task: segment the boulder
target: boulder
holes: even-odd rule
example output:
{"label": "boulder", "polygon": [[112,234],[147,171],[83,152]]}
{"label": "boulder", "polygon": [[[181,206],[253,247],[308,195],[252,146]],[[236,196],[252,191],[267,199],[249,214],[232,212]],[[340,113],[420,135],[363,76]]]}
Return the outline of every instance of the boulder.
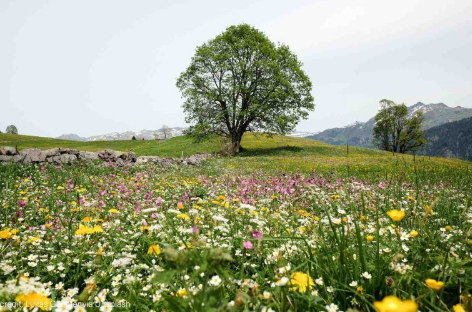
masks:
{"label": "boulder", "polygon": [[106,149],[99,152],[98,153],[98,157],[103,160],[109,160],[114,161],[116,159],[116,155],[114,150],[108,149]]}
{"label": "boulder", "polygon": [[60,155],[60,149],[58,148],[50,148],[52,149],[48,149],[42,150],[42,152],[46,157],[50,157]]}
{"label": "boulder", "polygon": [[0,155],[0,163],[4,163],[13,162],[14,160],[14,156],[8,155]]}
{"label": "boulder", "polygon": [[134,152],[130,151],[128,154],[128,160],[132,162],[136,162],[137,160],[137,156]]}
{"label": "boulder", "polygon": [[54,156],[50,158],[47,160],[51,159],[51,162],[58,164],[70,164],[75,161],[77,161],[77,156],[73,154],[62,154],[58,156]]}
{"label": "boulder", "polygon": [[139,156],[141,157],[137,157],[136,162],[137,164],[154,163],[159,163],[161,159],[160,157],[156,156]]}
{"label": "boulder", "polygon": [[25,149],[20,151],[19,155],[23,157],[22,162],[25,163],[36,163],[45,162],[46,160],[46,155],[39,149]]}
{"label": "boulder", "polygon": [[115,162],[117,166],[122,167],[126,164],[126,161],[121,158],[117,158]]}
{"label": "boulder", "polygon": [[77,156],[79,155],[79,151],[77,149],[65,148],[59,148],[60,155],[61,154],[72,154]]}
{"label": "boulder", "polygon": [[0,146],[0,155],[16,155],[18,154],[16,150],[16,148],[8,146]]}
{"label": "boulder", "polygon": [[95,160],[99,158],[98,153],[96,152],[80,151],[78,157],[79,159],[87,161],[91,161]]}

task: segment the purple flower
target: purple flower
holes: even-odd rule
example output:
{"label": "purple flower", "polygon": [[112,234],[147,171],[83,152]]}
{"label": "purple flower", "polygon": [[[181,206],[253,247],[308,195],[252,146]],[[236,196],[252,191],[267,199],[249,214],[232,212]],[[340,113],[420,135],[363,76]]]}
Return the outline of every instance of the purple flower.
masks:
{"label": "purple flower", "polygon": [[245,249],[253,249],[253,244],[249,241],[244,241],[243,244]]}
{"label": "purple flower", "polygon": [[192,229],[193,233],[198,233],[198,228],[195,224],[193,227],[192,225]]}
{"label": "purple flower", "polygon": [[19,201],[18,204],[19,207],[25,207],[26,205],[26,203],[23,199]]}
{"label": "purple flower", "polygon": [[261,240],[263,236],[263,233],[260,232],[256,230],[253,230],[249,233],[251,233],[252,237],[256,239]]}

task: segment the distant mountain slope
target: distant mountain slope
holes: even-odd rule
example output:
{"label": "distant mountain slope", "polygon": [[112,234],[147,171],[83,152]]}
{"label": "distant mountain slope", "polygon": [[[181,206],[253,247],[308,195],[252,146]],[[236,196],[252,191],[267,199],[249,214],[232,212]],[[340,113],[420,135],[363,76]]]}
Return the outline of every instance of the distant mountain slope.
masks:
{"label": "distant mountain slope", "polygon": [[[75,134],[67,134],[57,137],[57,139],[61,139],[77,141],[102,141],[125,140],[131,140],[133,136],[138,140],[142,140],[143,138],[146,140],[152,140],[158,138],[163,137],[163,132],[160,128],[159,130],[143,130],[136,132],[132,131],[120,132],[115,132],[99,135],[97,135],[86,138],[81,137]],[[183,131],[187,128],[181,127],[176,127],[172,128],[169,128],[169,132],[168,138],[182,135]]]}
{"label": "distant mountain slope", "polygon": [[[355,124],[340,128],[334,128],[325,130],[317,134],[307,137],[309,138],[336,145],[342,145],[348,143],[353,146],[372,147],[372,134],[375,123],[374,117],[365,122],[356,122]],[[425,104],[420,102],[407,108],[410,116],[416,111],[421,110],[424,114],[425,120],[422,126],[425,130],[436,126],[470,117],[472,117],[472,109],[458,106],[453,108],[442,103],[434,104]]]}
{"label": "distant mountain slope", "polygon": [[421,154],[444,157],[453,157],[472,161],[472,118],[467,118],[448,123],[438,126],[426,130],[426,135],[427,145],[418,152]]}
{"label": "distant mountain slope", "polygon": [[56,138],[57,139],[67,140],[78,141],[87,141],[87,139],[79,136],[75,134],[64,134]]}

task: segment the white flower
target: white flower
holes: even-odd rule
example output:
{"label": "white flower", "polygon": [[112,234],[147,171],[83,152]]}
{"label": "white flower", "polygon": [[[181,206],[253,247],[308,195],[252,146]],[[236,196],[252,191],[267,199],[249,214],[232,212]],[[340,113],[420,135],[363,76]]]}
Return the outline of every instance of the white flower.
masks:
{"label": "white flower", "polygon": [[221,221],[225,223],[227,223],[229,220],[221,216],[213,216],[213,219],[217,221]]}
{"label": "white flower", "polygon": [[322,286],[323,284],[323,280],[321,276],[320,278],[316,279],[315,282],[316,284]]}
{"label": "white flower", "polygon": [[55,311],[62,312],[68,312],[72,310],[73,306],[72,304],[64,300],[63,300],[56,303],[56,307]]}
{"label": "white flower", "polygon": [[270,292],[266,291],[264,291],[263,294],[263,298],[266,299],[270,299],[272,295]]}
{"label": "white flower", "polygon": [[366,272],[364,272],[363,274],[362,272],[362,277],[364,277],[364,278],[369,280],[370,278],[371,280],[372,276],[370,273]]}
{"label": "white flower", "polygon": [[84,306],[82,305],[76,305],[74,311],[75,312],[86,312],[86,310]]}
{"label": "white flower", "polygon": [[112,311],[113,307],[113,304],[110,302],[106,302],[100,307],[100,311],[103,312],[108,312]]}
{"label": "white flower", "polygon": [[337,312],[339,310],[338,306],[332,303],[331,304],[326,306],[325,309],[326,307],[327,312]]}
{"label": "white flower", "polygon": [[283,277],[274,284],[277,286],[284,286],[289,282],[289,278],[285,277]]}
{"label": "white flower", "polygon": [[354,287],[358,286],[358,282],[357,281],[353,281],[348,285]]}
{"label": "white flower", "polygon": [[54,265],[50,265],[46,267],[47,271],[50,272],[54,270],[55,269]]}
{"label": "white flower", "polygon": [[214,286],[218,286],[220,285],[222,281],[220,277],[218,275],[214,275],[209,282],[209,284]]}

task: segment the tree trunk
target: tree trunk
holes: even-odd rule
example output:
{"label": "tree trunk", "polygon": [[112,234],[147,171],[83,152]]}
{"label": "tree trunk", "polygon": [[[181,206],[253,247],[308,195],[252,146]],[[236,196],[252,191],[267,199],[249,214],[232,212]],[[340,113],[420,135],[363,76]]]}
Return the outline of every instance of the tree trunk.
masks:
{"label": "tree trunk", "polygon": [[238,154],[240,150],[240,142],[237,140],[236,140],[231,143],[231,154],[234,155]]}

